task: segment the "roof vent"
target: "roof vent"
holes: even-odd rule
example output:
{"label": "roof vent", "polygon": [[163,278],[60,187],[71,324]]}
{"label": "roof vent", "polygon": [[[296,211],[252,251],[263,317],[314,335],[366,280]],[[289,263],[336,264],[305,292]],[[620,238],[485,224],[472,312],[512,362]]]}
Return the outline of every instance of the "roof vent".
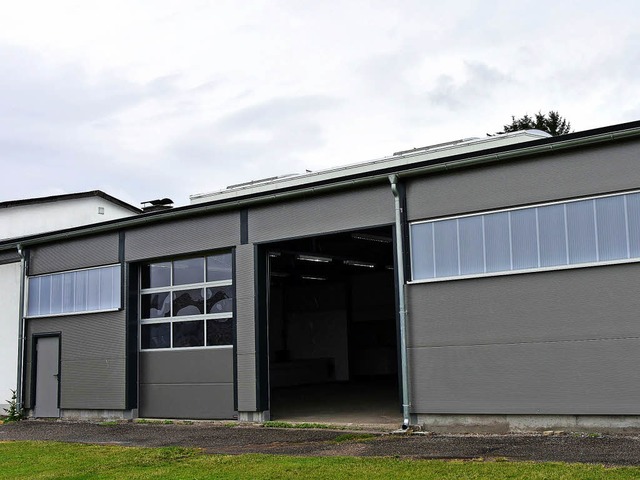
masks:
{"label": "roof vent", "polygon": [[143,213],[165,210],[172,208],[174,203],[171,199],[167,198],[161,198],[163,199],[158,199],[147,201],[141,202],[142,206]]}

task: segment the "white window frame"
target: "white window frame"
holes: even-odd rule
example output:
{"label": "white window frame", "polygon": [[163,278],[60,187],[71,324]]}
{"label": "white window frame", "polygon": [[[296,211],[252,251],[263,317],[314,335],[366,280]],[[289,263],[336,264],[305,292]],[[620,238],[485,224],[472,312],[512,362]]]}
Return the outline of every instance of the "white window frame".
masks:
{"label": "white window frame", "polygon": [[[554,271],[601,266],[635,263],[640,262],[640,257],[631,257],[630,249],[628,207],[628,195],[640,193],[640,189],[636,189],[622,192],[594,195],[571,199],[539,203],[523,206],[498,209],[460,215],[454,215],[409,222],[409,247],[410,251],[411,279],[407,284],[417,284],[469,279],[550,271]],[[602,260],[580,263],[570,263],[559,265],[540,267],[542,266],[512,270],[506,270],[440,277],[414,279],[414,270],[413,226],[423,224],[434,224],[442,221],[480,216],[483,220],[483,226],[485,217],[491,214],[538,208],[555,205],[564,205],[564,225],[566,230],[568,224],[566,210],[566,206],[572,203],[607,198],[611,197],[624,197],[627,254],[628,258],[622,258],[610,260]],[[569,263],[568,244],[568,236],[565,230],[565,239],[567,243],[567,260]],[[483,228],[483,255],[486,257],[485,241]],[[538,264],[540,264],[540,244],[538,240]],[[539,238],[537,215],[536,210],[536,233]],[[597,230],[597,216],[594,215],[596,226]],[[511,234],[508,239],[511,243]],[[434,243],[432,248],[435,250],[435,242]],[[435,251],[432,253],[435,260]],[[484,267],[486,271],[486,258]],[[596,250],[598,245],[596,240]]]}
{"label": "white window frame", "polygon": [[[234,322],[235,304],[235,290],[233,301],[234,306],[231,312],[209,313],[194,315],[173,316],[173,293],[179,291],[201,289],[205,290],[205,306],[206,304],[206,289],[212,287],[234,286],[234,275],[233,262],[230,279],[212,281],[206,281],[207,269],[207,257],[225,254],[231,254],[233,259],[233,250],[221,252],[214,252],[196,256],[186,257],[180,257],[144,262],[139,270],[138,281],[139,288],[138,301],[138,349],[142,352],[156,352],[179,351],[210,349],[224,349],[233,348],[233,344],[225,345],[206,345],[207,333],[207,320],[220,319],[230,319]],[[187,347],[173,347],[173,324],[188,321],[204,321],[204,345]],[[173,265],[175,261],[185,260],[195,258],[203,258],[204,282],[178,285],[173,285]],[[142,295],[167,292],[170,299],[170,317],[142,318]],[[171,263],[170,280],[170,286],[142,288],[142,267],[158,263]],[[164,324],[169,323],[170,346],[162,348],[142,348],[142,326],[152,324]]]}

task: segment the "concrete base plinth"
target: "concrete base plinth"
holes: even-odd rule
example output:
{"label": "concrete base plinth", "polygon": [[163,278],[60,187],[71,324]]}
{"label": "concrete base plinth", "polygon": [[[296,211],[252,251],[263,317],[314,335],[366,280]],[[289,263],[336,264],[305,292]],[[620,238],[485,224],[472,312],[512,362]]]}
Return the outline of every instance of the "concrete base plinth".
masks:
{"label": "concrete base plinth", "polygon": [[110,420],[130,420],[137,417],[137,412],[133,410],[100,410],[78,409],[60,409],[60,419],[77,420],[99,421]]}
{"label": "concrete base plinth", "polygon": [[238,412],[238,421],[243,422],[257,422],[262,423],[270,420],[270,411],[266,410],[267,411],[251,412],[241,412],[243,411]]}
{"label": "concrete base plinth", "polygon": [[551,431],[621,433],[640,432],[640,416],[632,415],[495,415],[443,415],[413,414],[411,424],[419,426],[428,431],[447,433],[512,433]]}

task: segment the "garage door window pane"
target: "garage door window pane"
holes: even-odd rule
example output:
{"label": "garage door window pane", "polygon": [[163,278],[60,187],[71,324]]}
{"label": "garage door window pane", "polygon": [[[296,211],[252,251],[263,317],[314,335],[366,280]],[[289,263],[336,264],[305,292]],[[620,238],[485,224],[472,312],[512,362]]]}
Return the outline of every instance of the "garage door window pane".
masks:
{"label": "garage door window pane", "polygon": [[179,291],[173,293],[173,315],[178,316],[195,315],[204,314],[204,289],[194,289]]}
{"label": "garage door window pane", "polygon": [[224,319],[213,319],[207,320],[207,346],[232,345],[233,341],[233,318],[226,318]]}
{"label": "garage door window pane", "polygon": [[143,349],[154,349],[169,348],[171,339],[170,324],[168,323],[163,323],[159,324],[145,324],[141,326],[141,345]]}
{"label": "garage door window pane", "polygon": [[173,262],[173,285],[182,285],[199,283],[203,283],[204,279],[204,258],[193,258],[191,259],[179,260]]}
{"label": "garage door window pane", "polygon": [[225,253],[207,257],[206,261],[207,263],[207,277],[206,281],[209,282],[226,280],[230,280],[232,277],[232,253]]}
{"label": "garage door window pane", "polygon": [[204,321],[189,321],[187,322],[173,322],[173,347],[176,348],[193,347],[204,346]]}
{"label": "garage door window pane", "polygon": [[207,295],[206,304],[208,313],[215,313],[232,312],[233,306],[233,286],[226,286],[224,287],[213,287],[207,288]]}

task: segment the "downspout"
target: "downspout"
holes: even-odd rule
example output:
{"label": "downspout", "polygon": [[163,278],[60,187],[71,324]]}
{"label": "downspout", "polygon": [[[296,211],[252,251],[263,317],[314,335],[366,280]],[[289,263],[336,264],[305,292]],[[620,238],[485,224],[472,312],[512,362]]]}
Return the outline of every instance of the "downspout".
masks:
{"label": "downspout", "polygon": [[16,400],[18,411],[20,411],[24,408],[23,393],[24,364],[25,336],[25,320],[24,315],[25,293],[26,260],[22,244],[17,244],[17,252],[20,257],[20,269],[19,320],[18,343],[18,362],[17,373],[16,396]]}
{"label": "downspout", "polygon": [[401,370],[402,396],[403,423],[402,428],[406,430],[409,426],[410,422],[410,399],[408,353],[407,348],[407,328],[406,291],[404,267],[404,247],[402,221],[402,210],[400,194],[398,187],[398,178],[396,174],[388,176],[391,184],[391,189],[394,196],[395,210],[396,252],[396,277],[399,293],[398,308],[399,306],[399,323]]}

